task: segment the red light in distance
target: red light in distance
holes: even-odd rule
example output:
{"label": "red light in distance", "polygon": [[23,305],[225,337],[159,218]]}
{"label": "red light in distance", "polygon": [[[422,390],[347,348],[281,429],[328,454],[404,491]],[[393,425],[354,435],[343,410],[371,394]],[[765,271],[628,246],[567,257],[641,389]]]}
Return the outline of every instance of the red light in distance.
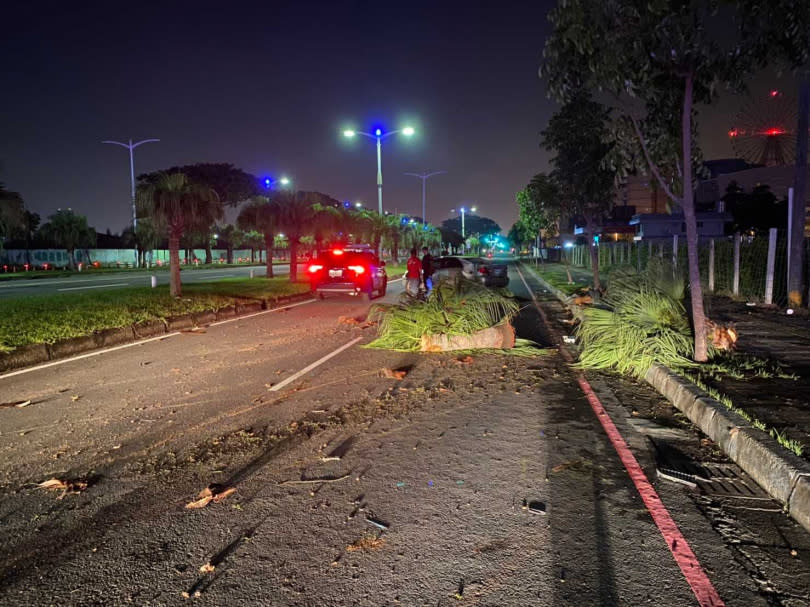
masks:
{"label": "red light in distance", "polygon": [[763,133],[769,136],[774,136],[784,134],[787,132],[783,129],[779,128],[770,128],[766,130]]}

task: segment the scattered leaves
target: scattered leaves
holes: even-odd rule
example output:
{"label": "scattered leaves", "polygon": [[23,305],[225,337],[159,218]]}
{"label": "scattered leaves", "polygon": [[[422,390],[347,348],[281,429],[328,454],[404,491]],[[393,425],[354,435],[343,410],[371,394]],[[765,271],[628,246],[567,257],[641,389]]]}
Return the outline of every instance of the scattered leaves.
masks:
{"label": "scattered leaves", "polygon": [[213,565],[209,562],[210,563],[206,563],[200,567],[199,571],[204,574],[213,573],[215,570],[215,566]]}
{"label": "scattered leaves", "polygon": [[399,380],[402,380],[408,373],[404,370],[399,370],[395,369],[383,368],[382,373],[383,377]]}
{"label": "scattered leaves", "polygon": [[37,485],[37,487],[42,489],[62,491],[62,492],[57,499],[61,499],[66,495],[72,493],[79,493],[83,491],[88,487],[88,483],[80,480],[72,481],[66,481],[54,477]]}
{"label": "scattered leaves", "polygon": [[198,495],[198,499],[185,505],[185,509],[200,509],[206,507],[210,502],[219,503],[237,491],[235,487],[226,487],[219,485],[212,485],[202,490]]}
{"label": "scattered leaves", "polygon": [[72,395],[71,397],[71,401],[75,402],[79,400],[80,398],[80,396],[78,395]]}
{"label": "scattered leaves", "polygon": [[376,537],[364,536],[346,547],[347,552],[364,551],[368,551],[375,550],[382,547],[385,543],[385,539]]}

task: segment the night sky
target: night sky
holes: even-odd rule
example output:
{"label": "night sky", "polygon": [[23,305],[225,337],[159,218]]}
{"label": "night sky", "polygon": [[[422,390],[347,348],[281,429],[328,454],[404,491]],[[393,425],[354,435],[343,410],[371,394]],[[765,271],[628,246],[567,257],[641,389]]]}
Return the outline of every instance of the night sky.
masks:
{"label": "night sky", "polygon": [[[160,138],[135,150],[135,174],[196,162],[229,162],[258,176],[290,176],[297,189],[316,190],[377,209],[375,142],[362,136],[351,142],[341,136],[344,128],[393,130],[411,124],[418,132],[412,139],[396,135],[383,141],[384,209],[421,215],[421,182],[403,172],[448,171],[427,181],[427,220],[439,224],[459,204],[476,205],[481,215],[493,218],[506,232],[518,216],[513,196],[535,173],[548,169],[548,154],[539,148],[539,135],[555,108],[537,74],[552,0],[526,2],[249,2],[21,3],[4,11],[4,32],[0,44],[4,76],[0,113],[0,182],[23,195],[28,208],[46,217],[58,208],[71,207],[99,231],[119,232],[130,223],[128,151],[100,141]],[[724,136],[728,109],[722,105],[705,114],[709,127],[703,137],[707,158],[732,155]]]}

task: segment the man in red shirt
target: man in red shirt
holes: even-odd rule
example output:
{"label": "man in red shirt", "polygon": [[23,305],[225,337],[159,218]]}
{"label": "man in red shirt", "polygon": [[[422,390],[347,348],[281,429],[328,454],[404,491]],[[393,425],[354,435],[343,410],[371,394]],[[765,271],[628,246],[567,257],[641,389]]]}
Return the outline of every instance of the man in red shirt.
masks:
{"label": "man in red shirt", "polygon": [[416,248],[412,248],[410,252],[410,256],[407,262],[406,283],[406,292],[413,297],[418,295],[419,288],[421,281],[422,264],[417,254]]}

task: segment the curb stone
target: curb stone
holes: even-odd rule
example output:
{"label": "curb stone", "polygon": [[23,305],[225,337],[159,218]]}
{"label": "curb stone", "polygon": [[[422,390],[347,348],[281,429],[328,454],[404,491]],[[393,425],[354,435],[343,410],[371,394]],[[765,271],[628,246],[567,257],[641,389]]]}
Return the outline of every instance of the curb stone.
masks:
{"label": "curb stone", "polygon": [[123,327],[102,330],[90,335],[61,340],[51,344],[32,344],[17,348],[10,352],[0,354],[0,373],[31,366],[111,346],[129,343],[173,331],[185,329],[201,324],[207,324],[244,315],[280,307],[290,303],[310,299],[312,294],[306,293],[288,296],[274,300],[228,306],[219,310],[171,317],[165,320],[154,320]]}
{"label": "curb stone", "polygon": [[6,371],[22,367],[31,366],[49,361],[49,353],[47,345],[43,344],[33,344],[19,348],[10,352],[0,355],[0,372]]}
{"label": "curb stone", "polygon": [[167,331],[170,332],[191,328],[195,326],[193,314],[186,314],[178,316],[172,317],[166,319]]}
{"label": "curb stone", "polygon": [[810,529],[810,475],[803,473],[797,480],[796,484],[790,499],[789,506],[789,514],[796,520],[806,529]]}
{"label": "curb stone", "polygon": [[[810,464],[785,449],[766,432],[753,428],[744,419],[704,392],[688,380],[678,375],[663,365],[655,364],[646,373],[645,380],[684,414],[756,482],[785,507],[790,516],[810,532]],[[567,298],[536,274],[533,275],[559,299],[568,306]]]}
{"label": "curb stone", "polygon": [[136,324],[132,327],[134,332],[135,340],[146,338],[165,333],[167,332],[166,323],[162,320],[155,320],[153,321],[148,321]]}

